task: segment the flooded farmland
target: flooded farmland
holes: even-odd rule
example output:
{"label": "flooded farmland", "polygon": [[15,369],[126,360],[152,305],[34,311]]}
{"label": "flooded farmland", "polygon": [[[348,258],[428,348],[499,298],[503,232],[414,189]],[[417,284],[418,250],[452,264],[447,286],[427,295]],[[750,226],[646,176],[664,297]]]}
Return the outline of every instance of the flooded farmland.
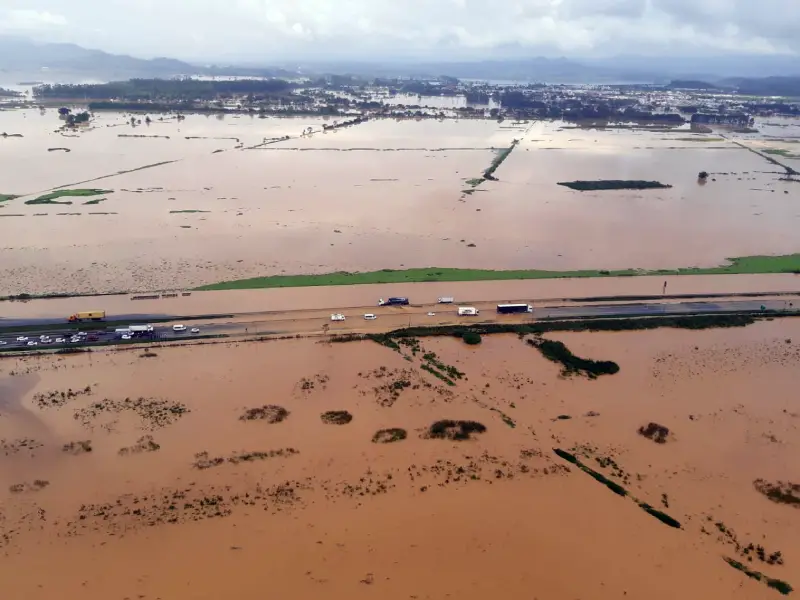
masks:
{"label": "flooded farmland", "polygon": [[[760,149],[776,147],[775,131],[790,141],[796,128],[770,128],[770,135],[732,134],[699,136],[687,130],[667,131],[576,129],[557,122],[498,123],[491,120],[380,119],[324,132],[325,118],[261,118],[243,115],[189,115],[182,120],[151,114],[152,122],[131,127],[129,113],[99,112],[86,131],[63,133],[55,109],[0,111],[0,130],[12,135],[0,138],[0,193],[21,196],[0,203],[2,250],[0,295],[20,293],[138,291],[196,286],[225,280],[266,275],[438,266],[482,268],[597,269],[645,268],[650,269],[718,265],[730,256],[796,253],[797,183],[782,180],[781,168],[734,142]],[[672,188],[636,191],[575,192],[556,184],[581,179],[658,180]],[[94,188],[98,193],[90,197],[62,197],[54,203],[25,203],[63,186],[74,189]],[[471,184],[513,140],[521,140],[495,173],[498,180]],[[712,175],[702,186],[696,176],[701,169]]]}
{"label": "flooded farmland", "polygon": [[[7,358],[0,361],[0,578],[9,597],[34,600],[63,596],[96,600],[111,598],[263,599],[265,591],[286,597],[367,598],[445,597],[484,598],[500,587],[508,597],[569,598],[675,598],[687,593],[711,600],[777,598],[780,586],[795,586],[800,547],[794,504],[780,501],[798,492],[797,404],[800,322],[782,319],[729,330],[551,334],[545,337],[564,344],[577,356],[618,364],[619,372],[593,378],[565,371],[517,335],[486,336],[477,347],[452,338],[411,340],[398,351],[369,342],[329,344],[298,340],[99,352],[81,356]],[[749,578],[726,559],[769,579]]]}

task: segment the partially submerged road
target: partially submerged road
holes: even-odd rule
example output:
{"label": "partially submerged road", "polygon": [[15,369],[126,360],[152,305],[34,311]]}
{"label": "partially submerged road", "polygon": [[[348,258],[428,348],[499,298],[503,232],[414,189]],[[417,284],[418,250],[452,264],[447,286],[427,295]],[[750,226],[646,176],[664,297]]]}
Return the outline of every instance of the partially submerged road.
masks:
{"label": "partially submerged road", "polygon": [[[539,320],[563,320],[592,318],[649,317],[655,316],[774,312],[794,311],[800,307],[800,302],[793,299],[742,300],[634,303],[597,304],[536,307],[533,313],[502,315],[496,313],[496,303],[474,303],[480,312],[477,316],[459,317],[455,305],[432,305],[354,309],[339,312],[345,315],[345,321],[331,321],[330,311],[311,310],[240,314],[222,318],[197,319],[184,331],[173,331],[176,320],[155,325],[153,335],[140,341],[171,341],[211,335],[218,336],[311,335],[323,333],[378,333],[411,326],[429,326],[480,323],[516,323]],[[68,334],[75,331],[61,324],[45,330],[41,323],[29,332],[22,330],[0,335],[0,345],[4,350],[17,349],[39,350],[54,347],[52,342],[34,347],[27,344],[43,335],[52,339],[69,338]],[[113,330],[122,326],[116,324],[92,333],[98,339],[83,339],[79,345],[106,344],[120,338]],[[368,312],[377,316],[375,320],[364,320],[364,314]],[[192,334],[191,327],[199,330]]]}

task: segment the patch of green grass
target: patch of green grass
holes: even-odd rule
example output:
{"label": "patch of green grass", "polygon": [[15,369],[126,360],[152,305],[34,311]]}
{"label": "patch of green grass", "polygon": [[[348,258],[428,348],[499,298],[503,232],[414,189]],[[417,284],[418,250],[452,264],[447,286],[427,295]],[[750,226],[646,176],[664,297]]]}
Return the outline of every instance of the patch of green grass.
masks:
{"label": "patch of green grass", "polygon": [[34,199],[28,200],[24,203],[28,205],[53,204],[60,204],[71,205],[73,201],[59,201],[58,199],[64,197],[81,197],[101,195],[113,193],[113,190],[97,189],[90,188],[86,189],[64,189],[56,190],[40,196]]}
{"label": "patch of green grass", "polygon": [[0,193],[0,203],[8,201],[13,200],[19,197],[20,196],[9,194],[4,194]]}
{"label": "patch of green grass", "polygon": [[399,270],[389,269],[367,272],[341,272],[313,275],[279,275],[236,280],[201,286],[198,290],[256,289],[269,288],[400,283],[546,279],[563,278],[611,277],[659,275],[763,274],[770,273],[800,273],[800,254],[773,256],[753,256],[728,259],[731,264],[714,267],[692,267],[667,270],[648,270],[638,269],[553,271],[536,269],[518,270],[463,269],[436,267],[418,268]]}
{"label": "patch of green grass", "polygon": [[209,213],[210,211],[194,209],[186,209],[182,210],[175,210],[169,211],[171,215],[172,214],[178,214],[199,213]]}
{"label": "patch of green grass", "polygon": [[766,154],[775,155],[781,156],[787,158],[792,158],[797,157],[790,150],[769,148],[762,151]]}
{"label": "patch of green grass", "polygon": [[559,185],[578,191],[596,191],[619,190],[633,190],[656,189],[663,189],[670,188],[673,186],[655,181],[633,180],[598,180],[588,181],[578,180],[570,182],[558,182]]}
{"label": "patch of green grass", "polygon": [[675,141],[692,142],[721,142],[725,141],[724,138],[714,137],[684,137],[680,138],[675,138],[674,142]]}
{"label": "patch of green grass", "polygon": [[84,202],[83,205],[96,205],[107,200],[108,199],[104,197],[102,198],[94,199]]}
{"label": "patch of green grass", "polygon": [[596,379],[599,375],[610,374],[616,374],[619,370],[618,364],[612,361],[597,361],[576,356],[560,341],[540,339],[529,339],[527,343],[538,349],[547,360],[562,364],[562,376],[569,376],[573,374],[585,374],[591,379]]}

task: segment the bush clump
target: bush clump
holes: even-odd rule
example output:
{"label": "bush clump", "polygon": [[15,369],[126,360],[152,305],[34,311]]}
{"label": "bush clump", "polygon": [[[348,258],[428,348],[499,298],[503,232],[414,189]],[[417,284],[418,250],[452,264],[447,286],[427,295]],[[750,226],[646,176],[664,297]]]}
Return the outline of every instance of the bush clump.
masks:
{"label": "bush clump", "polygon": [[576,357],[562,342],[542,339],[529,339],[527,343],[538,349],[546,359],[562,364],[562,375],[567,376],[575,374],[586,374],[589,378],[593,379],[600,375],[617,373],[620,369],[618,364],[612,361],[598,361]]}
{"label": "bush clump", "polygon": [[401,441],[407,439],[407,430],[400,428],[390,428],[388,429],[383,429],[379,430],[373,435],[372,442],[375,443],[389,443]]}
{"label": "bush clump", "polygon": [[282,422],[289,416],[289,411],[283,407],[276,405],[264,405],[264,406],[247,409],[238,419],[246,421],[260,420],[264,420],[271,424]]}
{"label": "bush clump", "polygon": [[800,484],[779,481],[774,483],[768,482],[762,479],[756,479],[754,482],[754,488],[775,503],[791,505],[796,508],[800,508]]}
{"label": "bush clump", "polygon": [[425,437],[432,439],[448,439],[454,441],[463,441],[471,439],[472,434],[477,434],[484,433],[487,428],[482,424],[476,421],[446,420],[441,420],[432,424],[426,433]]}
{"label": "bush clump", "polygon": [[336,425],[344,425],[350,423],[353,418],[352,414],[347,411],[328,411],[321,414],[322,423]]}
{"label": "bush clump", "polygon": [[482,340],[480,333],[473,331],[467,331],[463,333],[462,338],[465,343],[469,345],[476,345],[480,344]]}
{"label": "bush clump", "polygon": [[662,444],[666,443],[670,432],[670,430],[666,427],[657,423],[651,422],[646,426],[641,426],[638,430],[639,434],[657,443]]}
{"label": "bush clump", "polygon": [[76,441],[68,443],[63,445],[62,450],[63,452],[76,455],[86,453],[92,452],[91,440],[84,440],[82,441]]}

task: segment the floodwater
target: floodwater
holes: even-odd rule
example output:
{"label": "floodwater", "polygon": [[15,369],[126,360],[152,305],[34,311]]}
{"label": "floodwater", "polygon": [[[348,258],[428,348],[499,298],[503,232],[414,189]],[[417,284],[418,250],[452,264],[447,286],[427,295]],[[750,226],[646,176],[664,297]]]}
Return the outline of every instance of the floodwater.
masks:
{"label": "floodwater", "polygon": [[[374,120],[356,126],[324,132],[321,125],[335,120],[319,118],[287,119],[229,115],[190,115],[182,122],[152,114],[153,122],[131,128],[127,113],[99,113],[89,130],[63,134],[55,110],[0,111],[0,130],[25,136],[0,138],[0,193],[25,196],[0,204],[2,251],[0,294],[170,289],[271,274],[352,271],[427,266],[554,269],[713,266],[732,256],[794,253],[798,218],[796,182],[781,181],[777,166],[715,134],[695,135],[684,129],[666,132],[574,129],[562,123],[518,123],[483,120]],[[657,179],[674,187],[640,192],[574,192],[556,184],[560,181],[593,178]],[[67,205],[25,205],[24,201],[56,186],[95,187],[112,190],[101,204],[85,205],[82,197]],[[521,143],[495,173],[499,180],[483,182],[469,195],[467,180],[480,177],[499,150],[516,139]],[[713,181],[698,185],[697,172],[711,172]]]}
{"label": "floodwater", "polygon": [[[253,599],[265,597],[396,598],[484,598],[500,588],[508,598],[643,598],[670,599],[689,595],[712,600],[775,598],[775,591],[724,564],[724,555],[795,586],[800,547],[796,509],[769,501],[754,488],[754,480],[798,482],[800,409],[795,391],[800,380],[800,321],[783,319],[734,330],[637,332],[613,334],[558,334],[577,356],[618,362],[620,373],[595,379],[559,376],[559,368],[515,336],[487,336],[477,348],[452,339],[421,339],[422,352],[407,357],[369,342],[326,344],[300,340],[159,349],[148,359],[137,351],[99,352],[90,356],[2,359],[0,385],[13,392],[16,411],[0,413],[0,507],[0,576],[7,596],[20,599],[83,598]],[[680,521],[682,529],[672,529],[553,454],[552,447],[567,449],[642,500]],[[437,419],[474,419],[488,431],[462,443],[419,437]],[[450,387],[420,368],[424,351],[465,374]],[[269,404],[285,407],[289,414],[281,423],[239,420],[244,410]],[[408,439],[390,444],[371,443],[375,431],[391,427],[407,429]],[[660,445],[636,433],[651,421],[669,427],[668,441]],[[766,557],[780,551],[781,565],[741,556],[749,543],[763,546]],[[346,409],[354,418],[346,425],[323,424],[320,413]],[[62,452],[62,444],[89,440],[91,453]],[[149,434],[158,450],[137,452],[137,442]],[[263,460],[238,460],[242,452],[267,452]],[[137,411],[124,399],[147,398]],[[99,401],[108,410],[88,410]]]}

